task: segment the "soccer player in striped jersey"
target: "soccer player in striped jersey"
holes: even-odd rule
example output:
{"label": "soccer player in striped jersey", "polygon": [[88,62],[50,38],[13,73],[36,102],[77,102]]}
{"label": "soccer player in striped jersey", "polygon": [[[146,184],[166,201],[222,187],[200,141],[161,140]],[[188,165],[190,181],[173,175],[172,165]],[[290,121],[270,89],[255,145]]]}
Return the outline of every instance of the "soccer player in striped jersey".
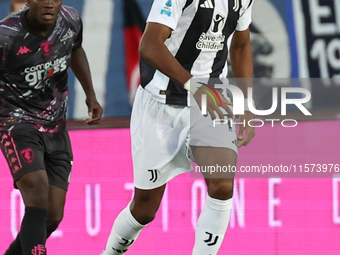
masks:
{"label": "soccer player in striped jersey", "polygon": [[[143,228],[153,220],[158,209],[165,189],[166,183],[176,176],[192,169],[188,156],[200,166],[235,166],[239,147],[248,144],[255,135],[254,127],[241,127],[237,136],[235,126],[230,128],[223,124],[212,128],[210,118],[198,114],[198,123],[191,125],[190,118],[197,107],[201,105],[202,94],[209,93],[213,96],[207,96],[207,109],[211,118],[222,118],[226,115],[232,116],[226,94],[218,92],[207,85],[198,85],[192,77],[206,79],[216,78],[225,79],[228,71],[227,60],[229,52],[234,76],[238,78],[250,78],[238,85],[247,99],[247,87],[252,86],[253,69],[249,30],[253,0],[154,0],[140,46],[141,62],[141,84],[136,94],[131,119],[132,154],[133,158],[135,194],[133,199],[115,220],[103,255],[117,255],[126,252],[135,241]],[[233,176],[222,176],[222,178],[211,178],[205,176],[208,190],[206,202],[199,217],[195,235],[195,243],[192,255],[215,255],[219,250],[228,226],[232,204]],[[241,118],[247,122],[255,117],[249,110]],[[233,33],[230,49],[227,42]],[[214,100],[219,103],[216,107]]]}

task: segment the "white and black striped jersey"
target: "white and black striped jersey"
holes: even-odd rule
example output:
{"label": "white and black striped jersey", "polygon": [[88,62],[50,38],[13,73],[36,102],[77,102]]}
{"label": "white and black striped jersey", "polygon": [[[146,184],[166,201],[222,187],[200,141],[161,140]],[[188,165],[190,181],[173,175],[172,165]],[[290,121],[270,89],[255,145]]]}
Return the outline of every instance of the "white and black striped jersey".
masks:
{"label": "white and black striped jersey", "polygon": [[[235,30],[242,31],[247,29],[251,22],[251,13],[253,0],[154,0],[147,22],[153,22],[162,24],[167,26],[173,30],[170,36],[165,42],[166,46],[184,68],[190,72],[194,77],[201,78],[225,78],[228,71],[227,63],[228,53],[228,48],[227,41],[230,36]],[[188,94],[186,90],[177,84],[171,79],[154,68],[142,58],[140,65],[141,73],[141,86],[153,94],[156,100],[166,104],[183,105],[188,105]]]}

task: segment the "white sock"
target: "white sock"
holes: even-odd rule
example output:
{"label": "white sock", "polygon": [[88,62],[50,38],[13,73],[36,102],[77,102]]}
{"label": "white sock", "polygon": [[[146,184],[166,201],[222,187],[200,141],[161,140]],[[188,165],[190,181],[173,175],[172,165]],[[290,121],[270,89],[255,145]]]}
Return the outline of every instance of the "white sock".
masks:
{"label": "white sock", "polygon": [[127,250],[135,241],[139,235],[143,227],[147,226],[142,224],[138,223],[131,213],[130,208],[130,202],[127,207],[122,211],[120,213],[115,220],[109,237],[106,246],[106,248],[102,255],[120,255],[127,251]]}
{"label": "white sock", "polygon": [[193,255],[216,255],[223,241],[229,222],[232,205],[232,198],[225,200],[220,200],[211,198],[208,194],[206,202],[199,217],[196,229],[195,236],[195,244],[193,250]]}

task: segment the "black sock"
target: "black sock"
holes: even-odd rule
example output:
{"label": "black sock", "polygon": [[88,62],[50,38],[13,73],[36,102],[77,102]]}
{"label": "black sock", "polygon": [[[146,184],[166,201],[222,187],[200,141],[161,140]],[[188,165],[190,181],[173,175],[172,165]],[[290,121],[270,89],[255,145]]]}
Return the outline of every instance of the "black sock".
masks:
{"label": "black sock", "polygon": [[16,239],[12,242],[10,246],[6,251],[4,255],[21,255],[23,254],[22,251],[20,237],[20,231]]}
{"label": "black sock", "polygon": [[46,240],[46,230],[47,210],[42,208],[34,207],[25,207],[25,214],[22,222],[20,236],[22,250],[24,255],[46,254],[46,250],[45,246]]}
{"label": "black sock", "polygon": [[[6,251],[4,255],[21,255],[23,254],[21,245],[20,236],[20,232],[19,232],[16,239],[12,242],[10,246]],[[47,235],[46,240],[54,231],[54,230],[52,231],[48,229],[47,230]]]}

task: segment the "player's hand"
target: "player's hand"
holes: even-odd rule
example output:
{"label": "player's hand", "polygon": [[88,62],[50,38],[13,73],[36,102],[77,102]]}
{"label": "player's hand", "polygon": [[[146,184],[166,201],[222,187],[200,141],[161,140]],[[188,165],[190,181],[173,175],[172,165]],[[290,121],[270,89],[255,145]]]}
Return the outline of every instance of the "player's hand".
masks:
{"label": "player's hand", "polygon": [[[248,121],[254,119],[255,115],[251,112],[249,111],[245,111],[244,115],[241,115],[239,119],[239,122],[241,122],[240,127],[238,134],[238,142],[237,146],[239,147],[248,145],[249,143],[255,135],[255,127],[252,127],[248,125]],[[245,121],[245,126],[244,128],[243,121]]]}
{"label": "player's hand", "polygon": [[103,109],[95,98],[87,98],[86,100],[86,104],[88,107],[88,115],[92,118],[86,119],[85,118],[85,122],[90,125],[100,124],[99,123],[102,117],[103,111]]}
{"label": "player's hand", "polygon": [[201,109],[202,109],[202,95],[206,93],[207,103],[207,111],[210,115],[213,121],[216,117],[215,116],[215,112],[217,113],[220,119],[224,119],[225,117],[223,113],[220,108],[221,107],[225,109],[228,113],[230,117],[234,119],[234,116],[231,110],[228,106],[233,104],[227,100],[219,91],[217,91],[210,86],[206,84],[201,83],[197,83],[190,86],[199,86],[200,88],[194,93],[194,97],[198,104]]}

